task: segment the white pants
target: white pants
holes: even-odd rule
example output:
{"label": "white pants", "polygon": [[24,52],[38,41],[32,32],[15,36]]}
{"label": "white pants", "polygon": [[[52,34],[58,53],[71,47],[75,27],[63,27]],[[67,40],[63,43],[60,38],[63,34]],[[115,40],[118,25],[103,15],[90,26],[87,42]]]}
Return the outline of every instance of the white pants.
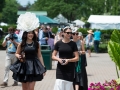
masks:
{"label": "white pants", "polygon": [[10,54],[6,53],[5,66],[5,71],[4,78],[3,82],[6,82],[7,84],[9,76],[9,72],[10,68],[9,70],[10,65],[14,63],[17,59],[15,55],[16,54]]}
{"label": "white pants", "polygon": [[54,85],[54,90],[73,90],[73,82],[63,80],[59,79],[56,79],[55,86]]}

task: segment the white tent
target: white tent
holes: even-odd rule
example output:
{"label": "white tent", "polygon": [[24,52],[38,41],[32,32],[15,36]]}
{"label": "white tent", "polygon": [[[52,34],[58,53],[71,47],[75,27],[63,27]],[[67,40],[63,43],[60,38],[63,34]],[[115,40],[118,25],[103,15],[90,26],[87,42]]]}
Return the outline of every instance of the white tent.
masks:
{"label": "white tent", "polygon": [[76,19],[78,20],[76,20],[72,22],[76,24],[76,26],[83,26],[85,23],[83,21]]}
{"label": "white tent", "polygon": [[53,19],[54,20],[60,23],[68,23],[68,20],[61,14],[60,14]]}
{"label": "white tent", "polygon": [[91,23],[91,28],[94,29],[120,29],[120,16],[116,16],[108,15],[110,16],[104,15],[91,15],[88,20],[87,22]]}
{"label": "white tent", "polygon": [[0,25],[3,26],[8,26],[8,24],[3,22],[1,22]]}

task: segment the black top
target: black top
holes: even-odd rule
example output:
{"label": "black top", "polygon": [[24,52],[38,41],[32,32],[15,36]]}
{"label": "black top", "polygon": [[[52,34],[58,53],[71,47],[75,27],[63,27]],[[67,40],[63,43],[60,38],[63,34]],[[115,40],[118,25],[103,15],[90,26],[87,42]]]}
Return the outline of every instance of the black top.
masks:
{"label": "black top", "polygon": [[10,70],[13,71],[13,79],[19,82],[26,82],[41,81],[43,78],[43,72],[44,74],[46,70],[45,69],[41,63],[38,57],[37,58],[36,47],[34,43],[30,43],[32,44],[26,44],[25,49],[24,47],[25,56],[25,60],[24,62],[20,62],[20,60],[18,60],[13,64],[10,66]]}
{"label": "black top", "polygon": [[[57,42],[54,48],[54,50],[58,51],[59,53],[59,58],[65,59],[69,59],[74,58],[74,52],[77,51],[78,51],[77,46],[75,42],[71,41],[68,43],[61,42],[63,41],[61,40]],[[61,79],[69,81],[73,81],[74,76],[74,72],[75,64],[74,62],[70,62],[66,65],[62,65],[58,62],[56,75],[57,79]]]}

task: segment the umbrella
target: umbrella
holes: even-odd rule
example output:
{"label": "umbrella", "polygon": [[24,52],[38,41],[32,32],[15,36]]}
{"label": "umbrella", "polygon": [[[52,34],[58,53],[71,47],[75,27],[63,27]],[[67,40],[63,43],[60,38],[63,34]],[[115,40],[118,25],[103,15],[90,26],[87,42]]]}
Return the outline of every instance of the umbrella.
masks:
{"label": "umbrella", "polygon": [[37,14],[38,20],[39,18],[40,23],[49,24],[47,23],[52,24],[58,24],[58,22],[46,16],[39,15],[39,17]]}

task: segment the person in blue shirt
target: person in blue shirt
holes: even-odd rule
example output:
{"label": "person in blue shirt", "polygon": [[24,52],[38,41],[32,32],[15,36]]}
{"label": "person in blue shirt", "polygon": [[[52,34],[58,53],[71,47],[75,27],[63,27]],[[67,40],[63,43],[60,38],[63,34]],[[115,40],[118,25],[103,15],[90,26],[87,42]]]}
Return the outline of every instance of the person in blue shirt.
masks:
{"label": "person in blue shirt", "polygon": [[94,49],[96,53],[99,53],[99,45],[101,37],[101,32],[98,30],[97,29],[94,33]]}
{"label": "person in blue shirt", "polygon": [[43,27],[43,28],[39,30],[39,36],[38,34],[39,40],[39,44],[42,45],[47,45],[48,35],[47,36],[48,31],[46,27]]}
{"label": "person in blue shirt", "polygon": [[[17,59],[15,55],[15,54],[17,47],[17,46],[19,43],[20,42],[18,37],[15,33],[14,34],[15,30],[13,27],[9,27],[8,30],[8,35],[6,35],[3,41],[2,45],[3,47],[7,47],[6,52],[5,66],[5,70],[4,79],[2,84],[0,84],[0,86],[6,87],[8,84],[9,72],[10,68],[9,70],[10,65],[14,63]],[[18,85],[18,84],[15,80],[12,86],[14,86]]]}

